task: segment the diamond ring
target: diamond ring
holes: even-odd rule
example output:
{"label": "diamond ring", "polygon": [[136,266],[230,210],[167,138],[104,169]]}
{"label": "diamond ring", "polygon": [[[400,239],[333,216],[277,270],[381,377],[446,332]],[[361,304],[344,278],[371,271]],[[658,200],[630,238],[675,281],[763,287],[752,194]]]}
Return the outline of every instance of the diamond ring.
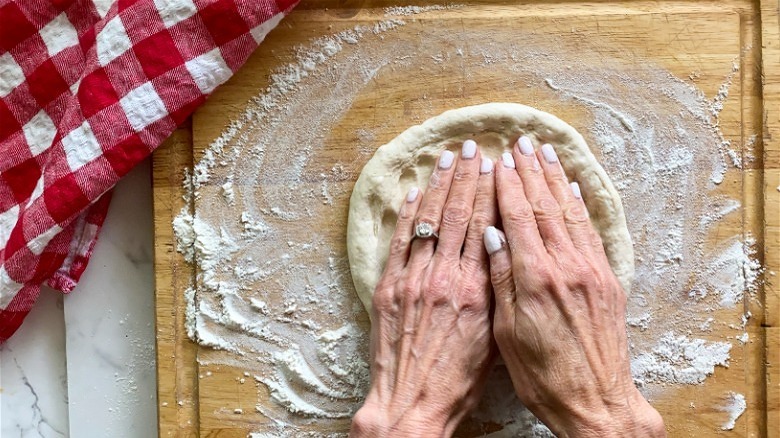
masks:
{"label": "diamond ring", "polygon": [[434,230],[432,224],[425,222],[419,222],[415,228],[414,237],[419,238],[426,239],[434,237],[434,238],[438,238],[438,234]]}

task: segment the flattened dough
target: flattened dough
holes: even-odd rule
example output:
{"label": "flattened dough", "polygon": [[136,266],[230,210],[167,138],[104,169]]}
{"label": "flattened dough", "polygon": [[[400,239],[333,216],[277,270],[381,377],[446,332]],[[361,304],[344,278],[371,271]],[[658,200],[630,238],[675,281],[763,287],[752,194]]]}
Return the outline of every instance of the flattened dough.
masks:
{"label": "flattened dough", "polygon": [[417,126],[411,127],[387,144],[379,148],[364,168],[351,195],[347,235],[347,246],[351,272],[357,293],[370,314],[373,293],[387,259],[390,240],[395,228],[398,211],[411,187],[415,186],[425,189],[437,158],[443,150],[450,149],[457,153],[465,140],[474,139],[479,145],[483,154],[495,160],[505,151],[510,150],[521,134],[529,136],[536,145],[552,143],[570,180],[578,182],[594,225],[602,238],[611,267],[628,293],[634,273],[633,247],[619,195],[605,171],[591,152],[584,139],[574,128],[551,114],[523,105],[511,103],[487,103],[448,111]]}

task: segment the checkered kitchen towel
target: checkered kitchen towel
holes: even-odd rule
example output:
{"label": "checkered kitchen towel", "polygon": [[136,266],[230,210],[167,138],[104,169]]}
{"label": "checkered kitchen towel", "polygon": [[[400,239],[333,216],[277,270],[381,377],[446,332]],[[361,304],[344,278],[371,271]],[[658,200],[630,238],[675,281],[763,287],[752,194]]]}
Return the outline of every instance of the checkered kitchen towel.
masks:
{"label": "checkered kitchen towel", "polygon": [[147,156],[221,84],[239,68],[267,34],[299,0],[4,0],[0,0],[0,343],[9,338],[20,325],[37,298],[43,282],[66,293],[73,289],[85,268],[110,201],[110,190],[125,173]]}

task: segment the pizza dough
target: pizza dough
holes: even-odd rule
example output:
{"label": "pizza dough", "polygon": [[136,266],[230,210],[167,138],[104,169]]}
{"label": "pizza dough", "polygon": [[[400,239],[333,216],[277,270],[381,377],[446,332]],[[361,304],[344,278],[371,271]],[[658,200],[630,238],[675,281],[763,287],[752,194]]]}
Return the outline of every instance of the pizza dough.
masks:
{"label": "pizza dough", "polygon": [[388,256],[390,240],[395,228],[398,212],[408,191],[415,186],[425,189],[438,156],[447,148],[457,153],[466,139],[473,139],[478,143],[483,154],[495,160],[505,151],[510,150],[521,135],[529,136],[536,147],[546,142],[553,145],[570,180],[578,182],[593,223],[602,238],[611,267],[626,291],[629,291],[634,272],[633,247],[619,195],[608,176],[588,147],[583,137],[571,126],[552,115],[527,106],[511,103],[487,103],[448,111],[417,126],[411,127],[387,144],[379,148],[363,169],[351,195],[347,234],[347,246],[351,272],[357,293],[370,314],[372,297]]}

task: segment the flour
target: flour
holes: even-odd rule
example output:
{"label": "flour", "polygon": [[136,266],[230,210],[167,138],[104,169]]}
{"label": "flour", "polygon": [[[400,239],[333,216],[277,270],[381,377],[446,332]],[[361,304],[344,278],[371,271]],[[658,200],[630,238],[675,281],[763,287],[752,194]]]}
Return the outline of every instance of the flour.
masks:
{"label": "flour", "polygon": [[691,339],[684,335],[676,335],[672,333],[667,333],[661,338],[656,346],[650,351],[639,354],[632,359],[631,368],[635,383],[640,386],[644,386],[650,383],[670,383],[699,384],[703,382],[705,378],[713,373],[716,366],[728,367],[729,353],[732,347],[730,343],[722,342],[710,342],[700,339]]}
{"label": "flour", "polygon": [[721,248],[717,249],[707,262],[704,268],[704,273],[689,293],[692,298],[701,299],[712,293],[716,294],[719,305],[724,308],[734,308],[737,304],[741,304],[745,293],[755,293],[758,287],[758,280],[761,273],[761,266],[755,259],[754,239],[749,237],[744,241],[734,238],[724,244]]}
{"label": "flour", "polygon": [[633,123],[629,120],[627,116],[617,111],[613,108],[605,103],[596,101],[570,92],[555,85],[551,79],[547,78],[546,77],[545,82],[551,89],[561,92],[568,97],[582,102],[588,105],[606,110],[610,115],[619,121],[627,131],[632,132],[634,131]]}
{"label": "flour", "polygon": [[[736,70],[731,69],[713,100],[692,85],[651,64],[632,65],[629,77],[619,59],[606,59],[597,67],[562,68],[585,51],[597,52],[597,48],[564,40],[552,44],[544,36],[522,32],[516,41],[495,41],[492,32],[470,28],[455,36],[444,29],[425,27],[426,36],[450,42],[448,50],[425,44],[426,39],[404,37],[415,24],[390,17],[316,39],[295,50],[296,60],[272,72],[270,85],[249,102],[244,115],[233,121],[209,146],[185,182],[189,204],[173,222],[178,248],[197,268],[197,286],[186,291],[188,336],[215,351],[200,354],[199,362],[239,366],[259,384],[257,409],[269,422],[251,436],[344,436],[317,432],[326,426],[339,431],[361,404],[369,385],[367,317],[353,291],[343,240],[351,180],[387,134],[388,121],[368,118],[354,129],[354,145],[361,157],[357,162],[344,162],[326,152],[335,145],[329,135],[366,90],[404,75],[459,78],[440,92],[461,95],[488,70],[498,78],[494,88],[534,87],[545,101],[584,111],[581,131],[622,195],[635,245],[637,272],[628,307],[632,373],[644,391],[661,390],[668,385],[700,384],[719,367],[727,367],[731,343],[709,339],[714,326],[732,331],[733,345],[743,342],[748,315],[714,317],[715,310],[737,308],[755,295],[761,276],[750,236],[727,236],[714,248],[706,243],[720,222],[737,219],[742,204],[715,191],[718,184],[732,177],[736,164],[719,129],[718,115],[728,103],[728,90]],[[514,397],[506,370],[499,366],[492,374],[474,420],[503,425],[507,434],[548,437],[549,433]],[[434,5],[386,9],[387,17],[412,15],[454,6]],[[420,92],[415,117],[422,119],[440,112]],[[324,229],[318,218],[329,218],[333,229]]]}
{"label": "flour", "polygon": [[747,407],[747,404],[744,395],[732,392],[729,392],[725,398],[725,403],[719,407],[720,410],[727,413],[728,417],[721,427],[722,430],[733,430],[738,419],[745,411]]}
{"label": "flour", "polygon": [[[734,167],[742,169],[742,159],[737,152],[731,149],[731,142],[724,139],[721,134],[721,142],[718,149],[720,162],[711,175],[710,179],[714,184],[718,185],[722,183],[724,179],[727,167],[726,156],[729,157]],[[727,77],[725,82],[721,85],[716,95],[710,104],[710,110],[712,117],[712,122],[716,127],[719,123],[719,116],[724,107],[725,102],[729,95],[729,90],[733,82],[735,76],[739,71],[739,65],[735,60],[732,65],[732,71]]]}
{"label": "flour", "polygon": [[639,316],[628,316],[626,322],[628,326],[639,328],[642,332],[649,328],[652,317],[650,313],[646,313]]}
{"label": "flour", "polygon": [[439,5],[417,6],[403,6],[389,7],[385,8],[385,16],[410,16],[431,11],[440,11],[452,9],[458,9],[465,6],[461,4],[451,4],[446,5]]}

